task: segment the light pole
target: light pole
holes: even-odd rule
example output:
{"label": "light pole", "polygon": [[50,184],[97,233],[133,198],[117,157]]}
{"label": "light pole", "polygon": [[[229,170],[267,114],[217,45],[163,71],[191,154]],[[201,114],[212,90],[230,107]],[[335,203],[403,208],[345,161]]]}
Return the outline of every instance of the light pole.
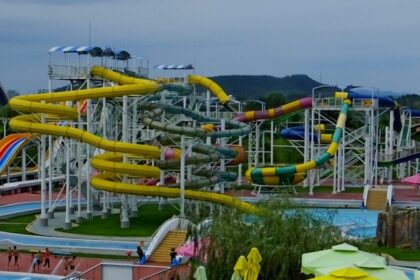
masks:
{"label": "light pole", "polygon": [[7,125],[8,119],[6,118],[2,118],[3,126],[3,138],[5,138],[7,134]]}
{"label": "light pole", "polygon": [[243,105],[248,104],[251,102],[258,103],[261,105],[261,110],[265,110],[266,108],[266,102],[260,100],[254,99],[249,99],[251,100],[247,100],[243,103],[245,104]]}

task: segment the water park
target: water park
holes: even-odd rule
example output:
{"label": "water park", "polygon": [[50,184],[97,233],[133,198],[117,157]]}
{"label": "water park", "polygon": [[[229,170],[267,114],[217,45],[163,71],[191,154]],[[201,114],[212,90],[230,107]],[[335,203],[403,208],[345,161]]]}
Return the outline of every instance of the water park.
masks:
{"label": "water park", "polygon": [[[149,66],[149,61],[122,49],[94,46],[56,46],[48,50],[48,91],[15,96],[7,102],[14,114],[2,118],[4,135],[0,142],[0,242],[6,256],[20,258],[21,266],[12,266],[1,258],[0,279],[167,279],[287,279],[277,275],[293,275],[294,279],[414,279],[419,263],[393,259],[392,253],[384,255],[378,248],[413,250],[420,248],[420,213],[417,209],[420,205],[420,109],[402,107],[391,97],[381,95],[377,89],[357,87],[316,86],[305,97],[270,108],[261,100],[238,100],[213,80],[197,74],[193,64]],[[292,155],[301,162],[278,162],[278,154]],[[41,256],[48,259],[48,270],[37,263]],[[286,270],[284,256],[297,261]],[[249,101],[261,108],[246,111]],[[266,262],[277,258],[280,265]]]}

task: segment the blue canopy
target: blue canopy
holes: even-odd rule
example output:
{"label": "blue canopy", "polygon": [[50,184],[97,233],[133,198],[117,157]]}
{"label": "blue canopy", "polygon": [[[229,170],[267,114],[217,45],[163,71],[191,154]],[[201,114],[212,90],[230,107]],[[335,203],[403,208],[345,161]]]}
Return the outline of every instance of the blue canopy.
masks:
{"label": "blue canopy", "polygon": [[95,57],[98,56],[98,57],[102,56],[103,52],[103,51],[100,47],[92,46],[81,46],[83,47],[79,47],[76,51],[80,54],[90,54],[90,55]]}
{"label": "blue canopy", "polygon": [[103,56],[111,57],[116,59],[119,60],[127,60],[131,58],[131,57],[130,53],[124,50],[120,50],[107,47],[103,52]]}
{"label": "blue canopy", "polygon": [[57,46],[52,48],[47,52],[52,53],[60,52],[65,53],[76,53],[80,55],[81,54],[89,54],[94,57],[98,56],[102,56],[103,51],[100,47],[94,46]]}
{"label": "blue canopy", "polygon": [[179,65],[158,65],[154,67],[155,69],[164,70],[191,70],[195,68],[191,65],[193,64],[181,64]]}

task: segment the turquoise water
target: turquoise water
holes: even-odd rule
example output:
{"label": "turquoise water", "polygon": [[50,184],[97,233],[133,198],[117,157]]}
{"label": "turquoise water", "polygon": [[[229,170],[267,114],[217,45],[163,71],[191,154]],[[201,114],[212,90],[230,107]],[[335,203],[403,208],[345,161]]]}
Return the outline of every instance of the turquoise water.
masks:
{"label": "turquoise water", "polygon": [[365,227],[357,227],[350,229],[346,231],[346,234],[355,237],[364,238],[368,238],[375,237],[376,235],[376,226],[367,226]]}
{"label": "turquoise water", "polygon": [[306,210],[316,217],[321,219],[329,223],[341,228],[345,234],[353,237],[362,238],[373,238],[376,236],[376,232],[377,222],[379,211],[362,209],[354,209],[342,208],[338,209],[318,208],[308,208]]}
{"label": "turquoise water", "polygon": [[[304,211],[309,212],[313,217],[324,221],[340,228],[346,235],[359,238],[372,238],[376,237],[376,230],[379,211],[362,209],[341,208],[337,209],[333,208],[305,208]],[[243,217],[245,222],[251,222],[259,219],[258,217],[252,216]],[[297,212],[294,210],[288,210],[286,215],[292,215]]]}
{"label": "turquoise water", "polygon": [[4,272],[0,272],[0,279],[5,280],[47,280],[51,279],[52,280],[62,279],[62,277],[56,276],[46,275],[36,274],[22,273]]}
{"label": "turquoise water", "polygon": [[410,271],[405,271],[405,273],[408,277],[410,280],[415,280],[414,275],[414,273]]}

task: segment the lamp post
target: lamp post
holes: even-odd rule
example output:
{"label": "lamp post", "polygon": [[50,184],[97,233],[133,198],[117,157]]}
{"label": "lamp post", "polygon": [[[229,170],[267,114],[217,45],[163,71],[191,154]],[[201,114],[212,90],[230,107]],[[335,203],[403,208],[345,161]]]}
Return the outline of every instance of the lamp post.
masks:
{"label": "lamp post", "polygon": [[247,104],[251,103],[249,102],[259,103],[261,106],[261,110],[265,110],[266,108],[266,102],[259,100],[255,99],[251,99],[246,101],[245,100],[244,105]]}
{"label": "lamp post", "polygon": [[6,118],[2,118],[3,126],[3,138],[5,138],[7,134],[7,125],[8,119]]}

